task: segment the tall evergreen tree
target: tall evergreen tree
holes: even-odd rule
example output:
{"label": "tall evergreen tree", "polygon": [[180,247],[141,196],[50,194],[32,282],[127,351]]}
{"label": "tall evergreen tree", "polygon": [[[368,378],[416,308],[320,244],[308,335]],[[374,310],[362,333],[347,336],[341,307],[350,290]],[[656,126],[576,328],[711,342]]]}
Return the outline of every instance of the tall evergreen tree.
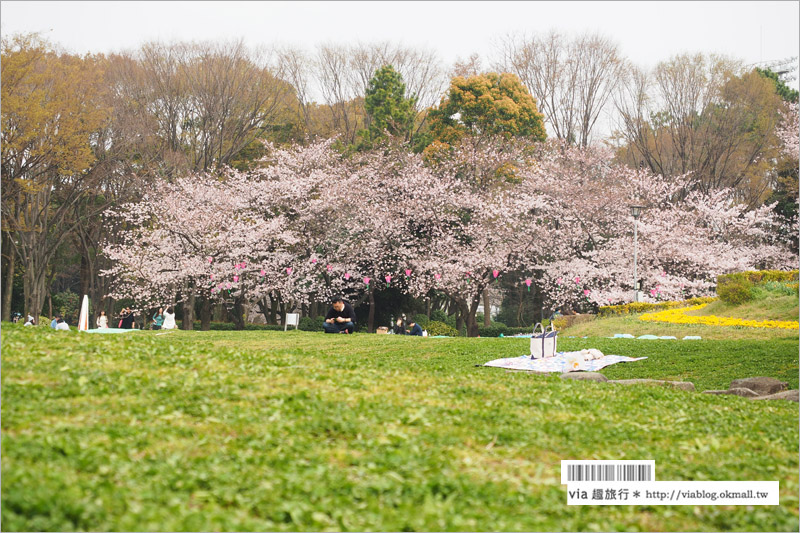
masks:
{"label": "tall evergreen tree", "polygon": [[361,139],[358,147],[369,148],[378,140],[388,135],[405,140],[410,140],[415,113],[416,96],[406,97],[405,92],[406,87],[402,77],[391,65],[386,65],[377,70],[370,82],[365,94],[365,106],[368,128],[359,132]]}

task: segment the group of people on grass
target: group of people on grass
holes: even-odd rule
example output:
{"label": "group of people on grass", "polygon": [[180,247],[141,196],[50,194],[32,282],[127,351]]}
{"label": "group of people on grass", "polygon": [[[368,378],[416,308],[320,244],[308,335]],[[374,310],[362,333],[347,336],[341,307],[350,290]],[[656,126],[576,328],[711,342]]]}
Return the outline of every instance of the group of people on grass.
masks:
{"label": "group of people on grass", "polygon": [[[335,297],[330,308],[326,314],[323,326],[325,333],[351,334],[355,331],[356,315],[351,304],[347,302],[341,297]],[[150,328],[154,330],[167,329],[177,329],[173,307],[161,308],[154,313]],[[406,323],[403,316],[397,320],[392,333],[406,335],[423,336],[422,328],[413,321]],[[121,329],[138,329],[135,314],[131,308],[125,307],[121,311],[118,317],[117,327]],[[61,315],[56,315],[50,324],[51,328],[58,330],[69,330],[69,326]],[[98,329],[109,329],[109,319],[104,310],[99,313],[96,323]],[[34,325],[33,317],[29,316],[25,325]]]}
{"label": "group of people on grass", "polygon": [[[341,297],[338,296],[332,299],[332,304],[325,317],[323,324],[325,333],[351,334],[355,331],[356,315],[352,306]],[[402,317],[397,320],[393,330],[395,334],[423,336],[423,332],[421,327],[413,321],[406,323]]]}
{"label": "group of people on grass", "polygon": [[[175,314],[172,307],[165,308],[161,307],[155,313],[152,318],[153,322],[149,328],[154,330],[167,329],[177,329],[175,318]],[[131,308],[125,306],[121,311],[118,317],[117,328],[122,329],[138,329],[135,314]],[[104,329],[109,328],[109,321],[105,311],[101,311],[96,320],[97,329]]]}

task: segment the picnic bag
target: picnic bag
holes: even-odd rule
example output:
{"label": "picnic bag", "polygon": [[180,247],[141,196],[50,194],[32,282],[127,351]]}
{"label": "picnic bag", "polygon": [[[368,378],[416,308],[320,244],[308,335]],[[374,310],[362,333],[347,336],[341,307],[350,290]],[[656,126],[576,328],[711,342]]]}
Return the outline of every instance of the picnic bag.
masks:
{"label": "picnic bag", "polygon": [[[534,327],[530,345],[531,351],[531,359],[540,359],[555,356],[557,347],[557,332],[550,323],[546,330],[541,323],[537,323]],[[537,328],[539,331],[537,334]]]}

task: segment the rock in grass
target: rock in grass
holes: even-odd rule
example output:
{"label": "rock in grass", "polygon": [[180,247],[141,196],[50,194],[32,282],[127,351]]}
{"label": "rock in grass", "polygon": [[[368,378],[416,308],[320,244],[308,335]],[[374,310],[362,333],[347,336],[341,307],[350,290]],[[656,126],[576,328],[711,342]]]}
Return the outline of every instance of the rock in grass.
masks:
{"label": "rock in grass", "polygon": [[733,380],[728,389],[742,388],[749,389],[757,393],[758,396],[771,395],[787,389],[787,383],[770,377],[752,377],[748,378]]}
{"label": "rock in grass", "polygon": [[752,398],[754,400],[787,400],[796,402],[800,402],[800,391],[796,390],[786,390],[774,394]]}
{"label": "rock in grass", "polygon": [[758,393],[750,389],[745,388],[742,387],[732,388],[728,390],[712,390],[702,391],[706,394],[723,395],[733,395],[750,398],[755,398],[760,396]]}
{"label": "rock in grass", "polygon": [[745,387],[733,387],[724,393],[726,394],[735,395],[743,397],[747,397],[752,398],[760,396],[757,392]]}
{"label": "rock in grass", "polygon": [[650,384],[664,386],[668,386],[685,391],[694,392],[696,387],[690,382],[668,381],[663,380],[645,379],[627,379],[625,380],[610,380],[609,383],[615,383],[627,385]]}
{"label": "rock in grass", "polygon": [[583,380],[599,382],[604,382],[609,381],[607,377],[600,373],[594,372],[570,372],[561,374],[560,379]]}

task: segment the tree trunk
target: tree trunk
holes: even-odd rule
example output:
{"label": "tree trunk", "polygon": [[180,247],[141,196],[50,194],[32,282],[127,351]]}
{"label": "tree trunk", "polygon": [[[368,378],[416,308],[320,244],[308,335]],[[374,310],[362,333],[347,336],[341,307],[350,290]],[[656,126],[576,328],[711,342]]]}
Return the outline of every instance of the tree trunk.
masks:
{"label": "tree trunk", "polygon": [[194,324],[194,317],[195,295],[192,291],[191,284],[187,283],[184,288],[185,292],[183,302],[183,317],[181,330],[193,330]]}
{"label": "tree trunk", "polygon": [[477,310],[483,291],[479,291],[472,300],[471,305],[467,305],[467,302],[463,302],[460,307],[462,307],[461,314],[466,324],[467,337],[477,337],[479,328],[476,318]]}
{"label": "tree trunk", "polygon": [[6,275],[4,281],[2,305],[2,320],[8,322],[11,320],[11,308],[12,302],[15,265],[15,251],[12,247],[11,237],[5,232],[3,232],[3,257],[6,265],[4,271]]}
{"label": "tree trunk", "polygon": [[25,299],[25,313],[32,315],[36,320],[38,326],[38,318],[41,313],[46,293],[46,269],[33,267],[31,268],[26,268],[24,274],[23,279]]}
{"label": "tree trunk", "polygon": [[277,324],[278,302],[277,298],[271,294],[270,301],[270,306],[268,319],[268,323],[273,324]]}
{"label": "tree trunk", "polygon": [[489,289],[487,288],[483,290],[484,320],[484,326],[488,328],[491,324],[491,309],[489,293]]}
{"label": "tree trunk", "polygon": [[233,316],[233,320],[236,330],[245,330],[244,309],[244,299],[241,295],[236,297],[234,303]]}
{"label": "tree trunk", "polygon": [[455,312],[456,318],[456,330],[460,333],[464,324],[464,317],[462,312],[461,311],[461,307],[462,306],[458,305]]}
{"label": "tree trunk", "polygon": [[373,333],[374,331],[375,302],[373,290],[370,285],[369,294],[369,304],[368,327],[368,333]]}
{"label": "tree trunk", "polygon": [[318,315],[318,303],[317,301],[313,301],[310,305],[310,315],[312,319],[316,319]]}
{"label": "tree trunk", "polygon": [[206,296],[201,298],[201,331],[210,331],[211,315],[211,303],[210,299]]}

